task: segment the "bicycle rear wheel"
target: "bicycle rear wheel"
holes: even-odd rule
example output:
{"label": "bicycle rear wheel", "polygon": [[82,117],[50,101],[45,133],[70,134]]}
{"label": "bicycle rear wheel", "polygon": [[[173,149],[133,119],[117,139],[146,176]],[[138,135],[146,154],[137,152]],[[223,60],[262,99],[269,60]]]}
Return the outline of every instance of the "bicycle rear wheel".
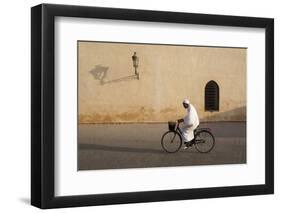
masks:
{"label": "bicycle rear wheel", "polygon": [[161,142],[162,147],[166,152],[170,153],[174,153],[178,151],[182,145],[182,141],[181,137],[179,133],[175,131],[169,131],[165,133],[164,133],[162,137]]}
{"label": "bicycle rear wheel", "polygon": [[214,147],[215,143],[215,139],[212,133],[207,130],[202,130],[198,132],[197,132],[195,136],[195,147],[198,152],[203,153],[207,153],[211,151]]}

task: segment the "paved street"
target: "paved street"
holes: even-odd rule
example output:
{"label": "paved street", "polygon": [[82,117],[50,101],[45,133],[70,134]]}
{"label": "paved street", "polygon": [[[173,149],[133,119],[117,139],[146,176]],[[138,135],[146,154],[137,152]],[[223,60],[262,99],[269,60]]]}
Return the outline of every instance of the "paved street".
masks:
{"label": "paved street", "polygon": [[179,152],[171,154],[166,153],[162,148],[160,142],[162,135],[168,128],[167,124],[99,124],[79,125],[78,131],[78,170],[106,169],[131,168],[178,166],[201,165],[226,164],[237,164],[246,163],[246,122],[220,122],[218,123],[203,123],[199,126],[211,128],[216,139],[216,143],[214,149],[210,153],[204,154],[197,152],[194,147],[186,150],[181,149]]}

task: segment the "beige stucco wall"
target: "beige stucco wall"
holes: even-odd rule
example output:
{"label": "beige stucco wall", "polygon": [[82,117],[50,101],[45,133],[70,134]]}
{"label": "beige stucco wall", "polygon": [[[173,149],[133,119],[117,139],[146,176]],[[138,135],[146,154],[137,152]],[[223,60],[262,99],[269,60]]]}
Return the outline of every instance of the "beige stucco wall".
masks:
{"label": "beige stucco wall", "polygon": [[[206,47],[159,45],[148,45],[116,43],[87,42],[78,42],[78,93],[79,123],[100,123],[123,122],[164,122],[177,119],[183,116],[185,112],[181,103],[184,98],[188,98],[197,110],[201,121],[213,120],[214,121],[238,121],[246,121],[246,54],[247,50],[243,48],[222,48]],[[204,112],[204,90],[206,83],[211,80],[215,80],[218,84],[220,89],[220,112]],[[140,79],[133,78],[134,70],[131,57],[135,51],[139,58],[139,67]]]}

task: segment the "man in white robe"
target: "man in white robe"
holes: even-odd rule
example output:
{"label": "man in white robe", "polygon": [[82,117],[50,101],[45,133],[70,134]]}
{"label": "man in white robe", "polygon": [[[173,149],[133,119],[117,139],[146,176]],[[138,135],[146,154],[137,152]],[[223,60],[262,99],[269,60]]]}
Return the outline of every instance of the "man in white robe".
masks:
{"label": "man in white robe", "polygon": [[192,144],[191,143],[194,138],[194,130],[198,127],[199,123],[199,120],[197,112],[194,106],[191,104],[190,103],[188,99],[184,99],[183,103],[183,107],[187,110],[187,114],[186,115],[183,119],[179,119],[178,121],[179,123],[183,123],[182,128],[181,126],[183,141],[187,147]]}

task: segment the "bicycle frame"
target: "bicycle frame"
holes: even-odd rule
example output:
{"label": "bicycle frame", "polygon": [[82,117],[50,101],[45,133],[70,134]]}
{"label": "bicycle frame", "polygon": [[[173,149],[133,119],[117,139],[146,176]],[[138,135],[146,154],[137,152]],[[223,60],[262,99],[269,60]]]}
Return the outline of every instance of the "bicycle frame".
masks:
{"label": "bicycle frame", "polygon": [[[209,128],[200,128],[196,127],[198,128],[194,129],[194,138],[197,132],[202,130],[206,130],[211,132],[211,129]],[[175,129],[175,131],[179,133],[182,138],[183,136],[182,135],[183,133],[180,127],[179,128],[179,124],[178,121]]]}
{"label": "bicycle frame", "polygon": [[179,126],[179,125],[178,121],[175,129],[176,133],[177,131],[180,135],[182,140],[183,135],[182,137],[182,133],[183,133]]}

